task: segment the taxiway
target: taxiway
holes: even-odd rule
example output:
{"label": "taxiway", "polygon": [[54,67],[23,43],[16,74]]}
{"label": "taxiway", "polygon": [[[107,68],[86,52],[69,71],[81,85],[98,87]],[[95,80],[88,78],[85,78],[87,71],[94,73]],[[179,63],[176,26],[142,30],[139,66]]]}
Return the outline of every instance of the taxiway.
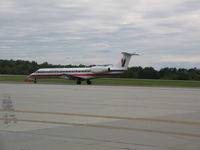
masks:
{"label": "taxiway", "polygon": [[0,150],[7,150],[62,150],[66,149],[75,150],[91,149],[104,150],[128,149],[133,150],[167,150],[171,149],[190,150],[200,150],[200,88],[176,88],[154,87],[109,86],[67,85],[41,84],[22,84],[0,83]]}

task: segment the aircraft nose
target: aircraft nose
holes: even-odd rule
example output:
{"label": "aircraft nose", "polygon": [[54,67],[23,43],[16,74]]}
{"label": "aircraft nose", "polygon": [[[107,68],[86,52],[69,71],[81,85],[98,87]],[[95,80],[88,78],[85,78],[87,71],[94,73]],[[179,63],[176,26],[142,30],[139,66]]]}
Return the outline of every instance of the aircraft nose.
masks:
{"label": "aircraft nose", "polygon": [[31,78],[32,78],[32,74],[31,74],[26,77]]}

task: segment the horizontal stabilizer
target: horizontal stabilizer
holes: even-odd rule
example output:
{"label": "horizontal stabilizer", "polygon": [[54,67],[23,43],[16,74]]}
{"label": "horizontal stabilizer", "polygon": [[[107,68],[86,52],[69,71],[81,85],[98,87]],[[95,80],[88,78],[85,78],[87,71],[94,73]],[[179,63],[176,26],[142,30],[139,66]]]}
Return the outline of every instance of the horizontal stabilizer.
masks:
{"label": "horizontal stabilizer", "polygon": [[134,53],[122,52],[121,54],[132,56],[133,55],[140,55],[135,52]]}

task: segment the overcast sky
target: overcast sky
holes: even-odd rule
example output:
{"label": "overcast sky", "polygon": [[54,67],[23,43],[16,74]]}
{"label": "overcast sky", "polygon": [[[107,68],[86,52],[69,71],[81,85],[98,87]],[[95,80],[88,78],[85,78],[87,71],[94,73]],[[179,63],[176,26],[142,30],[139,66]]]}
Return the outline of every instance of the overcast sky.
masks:
{"label": "overcast sky", "polygon": [[200,0],[0,0],[0,59],[13,59],[34,60],[40,63],[46,61],[55,64],[114,64],[119,60],[121,51],[136,52],[142,55],[133,58],[131,62],[130,66],[152,66],[156,68],[167,67],[182,67],[187,68],[196,67],[200,68]]}

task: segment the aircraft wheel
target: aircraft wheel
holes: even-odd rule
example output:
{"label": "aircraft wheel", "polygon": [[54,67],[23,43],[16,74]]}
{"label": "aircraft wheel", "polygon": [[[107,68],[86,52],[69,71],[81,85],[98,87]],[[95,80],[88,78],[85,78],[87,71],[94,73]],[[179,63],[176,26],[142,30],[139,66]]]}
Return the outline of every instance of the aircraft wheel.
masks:
{"label": "aircraft wheel", "polygon": [[34,82],[35,85],[37,83],[37,79],[35,77]]}
{"label": "aircraft wheel", "polygon": [[93,83],[89,80],[87,80],[87,84],[89,85]]}
{"label": "aircraft wheel", "polygon": [[79,85],[81,84],[81,80],[76,80],[76,84]]}

